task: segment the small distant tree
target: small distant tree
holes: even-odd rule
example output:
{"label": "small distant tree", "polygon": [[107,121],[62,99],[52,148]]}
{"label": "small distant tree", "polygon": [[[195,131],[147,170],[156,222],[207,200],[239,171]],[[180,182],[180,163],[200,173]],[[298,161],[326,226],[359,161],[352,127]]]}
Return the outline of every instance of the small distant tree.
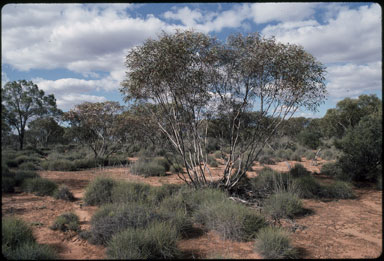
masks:
{"label": "small distant tree", "polygon": [[85,102],[75,106],[75,108],[65,113],[63,119],[69,122],[72,134],[79,142],[91,148],[94,153],[95,158],[100,157],[107,157],[118,150],[122,143],[122,130],[124,127],[123,122],[120,116],[122,112],[123,108],[118,102],[107,101],[105,102],[95,102],[97,103]]}
{"label": "small distant tree", "polygon": [[[187,183],[197,187],[206,186],[212,179],[206,152],[208,125],[215,119],[223,119],[222,125],[225,130],[225,144],[229,144],[229,151],[220,184],[230,191],[247,172],[265,144],[280,126],[283,120],[292,116],[300,106],[314,111],[325,97],[324,66],[302,48],[296,45],[278,43],[273,39],[264,39],[258,33],[246,35],[231,35],[224,45],[215,39],[202,33],[190,31],[177,31],[173,34],[162,33],[158,40],[149,39],[142,45],[131,49],[126,58],[127,73],[121,90],[125,96],[125,100],[140,103],[153,103],[159,106],[148,107],[153,119],[159,128],[167,137],[182,157],[186,168],[186,174],[182,173],[179,177]],[[256,112],[252,125],[246,125],[245,120],[250,112]]]}
{"label": "small distant tree", "polygon": [[20,80],[18,81],[7,82],[1,90],[2,96],[2,105],[4,105],[6,112],[3,116],[5,121],[10,126],[17,131],[19,143],[19,150],[23,149],[25,137],[25,130],[28,122],[37,118],[52,115],[60,114],[61,112],[56,105],[56,100],[53,94],[46,96],[43,90],[39,90],[38,86],[31,81]]}
{"label": "small distant tree", "polygon": [[48,144],[57,142],[61,141],[64,134],[64,128],[58,124],[54,118],[50,117],[43,118],[39,118],[30,122],[28,125],[29,130],[28,131],[31,141],[37,145],[38,143],[42,146],[47,146]]}

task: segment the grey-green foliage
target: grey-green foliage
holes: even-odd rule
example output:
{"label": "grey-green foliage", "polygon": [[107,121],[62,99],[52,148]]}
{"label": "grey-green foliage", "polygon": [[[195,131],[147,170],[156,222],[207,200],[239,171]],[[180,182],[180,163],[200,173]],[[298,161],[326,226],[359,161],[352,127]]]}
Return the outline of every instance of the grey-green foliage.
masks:
{"label": "grey-green foliage", "polygon": [[112,201],[111,196],[112,196],[112,192],[113,188],[117,185],[117,182],[110,178],[98,177],[91,181],[88,185],[85,192],[84,198],[84,202],[88,205],[100,205],[113,202]]}
{"label": "grey-green foliage", "polygon": [[179,257],[180,251],[177,246],[178,234],[177,230],[172,224],[161,222],[151,223],[148,227],[132,228],[128,228],[115,235],[108,244],[107,253],[107,257],[114,259],[174,259]]}
{"label": "grey-green foliage", "polygon": [[298,254],[297,250],[293,247],[290,241],[288,232],[282,228],[270,226],[263,228],[259,231],[257,235],[257,239],[255,243],[255,249],[262,254],[264,258],[271,259],[286,259],[297,258]]}
{"label": "grey-green foliage", "polygon": [[5,117],[6,122],[13,128],[18,130],[19,148],[23,150],[25,135],[25,129],[29,121],[33,118],[48,115],[57,115],[62,112],[58,109],[57,110],[56,101],[53,95],[45,95],[44,91],[39,89],[38,86],[31,81],[21,80],[17,81],[8,82],[1,88],[2,100],[7,112],[1,117]]}

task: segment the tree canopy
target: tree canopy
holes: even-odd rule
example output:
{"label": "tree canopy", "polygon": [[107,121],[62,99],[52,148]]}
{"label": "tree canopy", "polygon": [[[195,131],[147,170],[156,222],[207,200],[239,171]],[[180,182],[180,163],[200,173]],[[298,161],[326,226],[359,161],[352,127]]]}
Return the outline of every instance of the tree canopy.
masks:
{"label": "tree canopy", "polygon": [[17,131],[19,140],[19,148],[23,149],[25,133],[26,124],[37,117],[48,116],[52,116],[60,114],[61,110],[57,109],[56,100],[53,94],[46,96],[43,90],[39,90],[38,86],[31,81],[20,80],[18,81],[7,82],[2,89],[2,104],[6,108],[6,113],[2,113],[2,117],[4,117],[6,123]]}
{"label": "tree canopy", "polygon": [[[205,151],[207,144],[207,129],[211,119],[226,119],[224,124],[230,135],[226,137],[229,145],[229,155],[223,175],[222,182],[229,189],[233,187],[247,171],[265,143],[277,129],[283,120],[292,116],[300,106],[315,111],[326,95],[324,80],[325,67],[301,47],[296,45],[277,43],[274,38],[269,39],[263,38],[257,33],[244,36],[240,34],[230,36],[225,44],[207,35],[191,31],[177,31],[173,34],[162,33],[158,40],[149,39],[142,45],[131,49],[126,58],[127,73],[121,89],[127,102],[131,100],[137,103],[153,103],[157,105],[155,110],[149,110],[161,131],[165,134],[183,158],[187,171],[187,176],[180,176],[183,180],[196,186],[207,184],[207,176],[210,172]],[[255,126],[248,130],[248,135],[242,135],[247,112],[258,112]]]}

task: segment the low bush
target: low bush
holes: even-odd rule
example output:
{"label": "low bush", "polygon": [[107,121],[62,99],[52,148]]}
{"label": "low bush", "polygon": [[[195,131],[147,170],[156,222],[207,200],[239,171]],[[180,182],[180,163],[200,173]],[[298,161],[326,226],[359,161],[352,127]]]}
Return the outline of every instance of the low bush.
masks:
{"label": "low bush", "polygon": [[165,171],[169,171],[170,169],[170,165],[171,165],[169,161],[164,157],[156,157],[152,160],[155,162],[159,165],[163,166],[165,170]]}
{"label": "low bush", "polygon": [[57,258],[57,255],[52,247],[47,245],[38,244],[35,242],[30,242],[23,244],[18,247],[14,249],[4,248],[3,246],[2,252],[5,258],[9,260],[53,260]]}
{"label": "low bush", "polygon": [[40,176],[37,172],[28,170],[16,170],[14,176],[16,184],[14,185],[19,186],[20,186],[25,179],[32,178],[39,178]]}
{"label": "low bush", "polygon": [[8,193],[12,193],[14,192],[14,188],[16,184],[15,179],[11,177],[4,177],[2,176],[1,180],[2,192]]}
{"label": "low bush", "polygon": [[319,155],[322,159],[326,160],[330,160],[335,159],[335,156],[332,150],[328,149],[322,151],[320,151]]}
{"label": "low bush", "polygon": [[251,209],[250,209],[227,199],[220,202],[211,202],[207,201],[200,205],[194,214],[194,220],[199,223],[204,225],[206,228],[217,231],[223,239],[228,239],[240,241],[249,240],[253,238],[261,227],[265,226],[265,220]]}
{"label": "low bush", "polygon": [[113,235],[128,228],[141,228],[145,227],[154,220],[162,220],[161,216],[155,213],[152,206],[139,202],[131,202],[128,204],[110,204],[102,206],[91,218],[91,227],[90,231],[91,233],[90,242],[93,244],[97,244],[106,245]]}
{"label": "low bush", "polygon": [[271,259],[278,259],[297,258],[297,250],[291,245],[289,237],[288,232],[281,228],[269,226],[261,229],[260,230],[257,235],[257,239],[255,245],[256,251],[262,254],[264,258]]}
{"label": "low bush", "polygon": [[339,163],[337,162],[326,162],[321,168],[321,174],[327,175],[328,176],[333,177],[337,179],[342,178],[345,176]]}
{"label": "low bush", "polygon": [[108,244],[107,253],[108,258],[119,259],[173,259],[178,258],[180,253],[177,246],[178,234],[174,226],[170,224],[156,222],[145,228],[129,228],[115,235]]}
{"label": "low bush", "polygon": [[21,156],[18,156],[14,159],[16,163],[18,166],[24,163],[29,162],[33,162],[38,164],[40,162],[40,158],[31,156],[23,155],[19,155]]}
{"label": "low bush", "polygon": [[223,158],[222,153],[220,150],[218,150],[213,153],[213,154],[216,159],[220,159]]}
{"label": "low bush", "polygon": [[56,199],[60,199],[68,201],[74,201],[75,199],[74,195],[73,194],[66,185],[62,185],[53,193],[53,197]]}
{"label": "low bush", "polygon": [[296,179],[297,185],[299,187],[300,191],[300,197],[305,198],[317,198],[321,196],[320,192],[322,187],[311,174],[307,176],[303,176]]}
{"label": "low bush", "polygon": [[209,202],[209,204],[215,204],[227,200],[227,196],[226,193],[220,190],[211,188],[207,188],[196,190],[190,189],[192,188],[187,188],[180,190],[180,191],[182,199],[185,203],[191,212],[195,211],[201,205],[207,202]]}
{"label": "low bush", "polygon": [[35,241],[34,237],[33,236],[32,229],[22,220],[17,218],[11,217],[4,217],[6,218],[2,218],[2,245],[4,245],[12,249],[14,249],[21,245],[25,243],[30,243]]}
{"label": "low bush", "polygon": [[306,169],[302,164],[296,163],[292,169],[290,169],[289,173],[293,178],[297,178],[306,176],[310,176],[311,174],[311,172]]}
{"label": "low bush", "polygon": [[289,160],[301,162],[302,160],[300,154],[296,152],[292,153],[289,159]]}
{"label": "low bush", "polygon": [[354,198],[356,197],[353,191],[352,186],[350,183],[341,181],[337,181],[329,185],[323,185],[320,193],[322,198],[341,199],[347,199]]}
{"label": "low bush", "polygon": [[139,158],[136,162],[132,164],[130,169],[132,174],[139,175],[146,177],[153,176],[164,176],[166,171],[163,165],[161,165],[156,161],[150,158]]}
{"label": "low bush", "polygon": [[79,219],[77,215],[71,212],[67,213],[65,213],[57,217],[54,222],[50,228],[53,230],[59,230],[64,232],[65,231],[69,230],[76,231],[76,232],[80,230],[79,221]]}
{"label": "low bush", "polygon": [[264,155],[259,158],[259,163],[262,164],[274,165],[275,163],[275,161],[270,157],[272,156]]}
{"label": "low bush", "polygon": [[59,159],[57,160],[47,161],[43,161],[41,164],[42,168],[47,170],[56,171],[72,171],[76,170],[76,165],[75,167],[74,162],[66,159]]}
{"label": "low bush", "polygon": [[42,178],[29,178],[24,180],[21,187],[24,192],[33,193],[38,196],[44,196],[46,195],[51,196],[53,193],[57,188],[57,184],[52,181],[48,179]]}
{"label": "low bush", "polygon": [[124,182],[120,182],[113,186],[111,193],[111,202],[116,203],[134,202],[141,201],[145,201],[151,189],[150,185],[142,183]]}
{"label": "low bush", "polygon": [[150,189],[148,192],[147,197],[147,201],[154,205],[156,205],[165,199],[170,197],[174,195],[180,190],[182,186],[174,184],[163,184],[162,186],[150,187]]}
{"label": "low bush", "polygon": [[99,205],[112,202],[111,195],[112,197],[112,192],[113,188],[117,185],[117,182],[111,178],[97,177],[90,183],[87,185],[84,197],[84,202],[88,205]]}
{"label": "low bush", "polygon": [[307,160],[311,160],[315,159],[316,154],[312,151],[307,151],[305,154],[305,156]]}
{"label": "low bush", "polygon": [[298,214],[302,213],[303,209],[302,204],[298,195],[290,192],[278,192],[273,194],[263,202],[263,210],[267,215],[271,216],[273,220],[278,220],[282,218],[292,218]]}
{"label": "low bush", "polygon": [[174,226],[180,235],[185,238],[189,236],[194,229],[192,219],[187,209],[185,204],[176,197],[168,197],[161,203],[157,211],[161,217],[167,221]]}
{"label": "low bush", "polygon": [[207,158],[207,163],[212,167],[218,167],[218,163],[215,158],[216,157],[214,157],[210,155],[208,155]]}
{"label": "low bush", "polygon": [[170,172],[175,173],[179,173],[183,172],[183,166],[182,164],[174,163],[170,166]]}
{"label": "low bush", "polygon": [[35,163],[31,162],[25,162],[21,163],[18,167],[19,169],[24,170],[38,170],[39,168]]}

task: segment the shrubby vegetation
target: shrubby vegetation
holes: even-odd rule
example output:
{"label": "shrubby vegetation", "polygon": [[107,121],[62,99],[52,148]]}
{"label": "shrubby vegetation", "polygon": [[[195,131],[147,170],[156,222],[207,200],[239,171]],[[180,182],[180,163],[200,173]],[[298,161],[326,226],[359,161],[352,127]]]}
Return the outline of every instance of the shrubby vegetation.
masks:
{"label": "shrubby vegetation", "polygon": [[19,219],[12,217],[2,218],[2,253],[5,258],[9,260],[49,260],[56,259],[57,256],[54,250],[50,247],[46,245],[42,245],[37,243],[33,235],[31,228],[23,221]]}

